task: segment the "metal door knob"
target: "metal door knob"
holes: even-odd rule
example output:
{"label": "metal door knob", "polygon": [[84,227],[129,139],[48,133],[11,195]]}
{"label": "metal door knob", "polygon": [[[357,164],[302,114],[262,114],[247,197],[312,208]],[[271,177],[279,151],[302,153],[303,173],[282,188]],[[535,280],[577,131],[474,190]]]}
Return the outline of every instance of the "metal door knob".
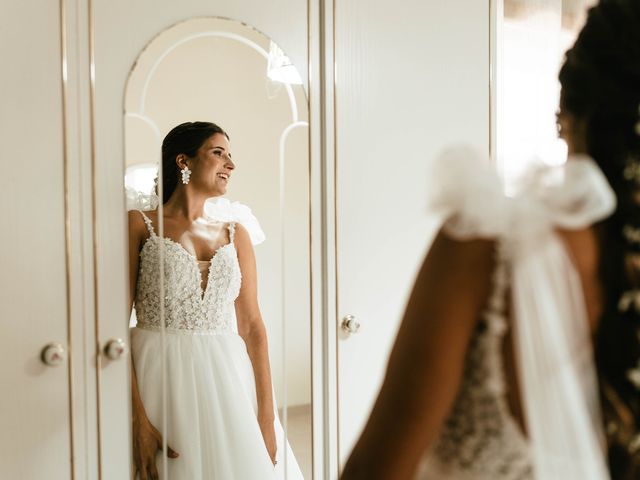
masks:
{"label": "metal door knob", "polygon": [[57,342],[53,342],[48,344],[42,349],[41,354],[41,360],[45,365],[54,367],[63,364],[66,358],[66,351],[63,345]]}
{"label": "metal door knob", "polygon": [[111,360],[117,360],[121,358],[127,351],[127,346],[123,339],[117,338],[108,341],[104,348],[104,353],[107,358]]}
{"label": "metal door knob", "polygon": [[346,315],[343,319],[341,325],[342,330],[348,333],[353,334],[357,333],[360,328],[360,324],[353,315]]}

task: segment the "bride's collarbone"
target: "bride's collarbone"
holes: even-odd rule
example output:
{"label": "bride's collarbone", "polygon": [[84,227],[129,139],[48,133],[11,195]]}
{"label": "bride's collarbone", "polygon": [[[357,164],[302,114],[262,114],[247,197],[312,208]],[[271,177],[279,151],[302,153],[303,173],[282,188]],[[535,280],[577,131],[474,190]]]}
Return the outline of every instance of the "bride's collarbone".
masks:
{"label": "bride's collarbone", "polygon": [[[193,222],[182,219],[176,219],[165,216],[163,224],[163,237],[182,246],[186,252],[190,254],[200,261],[208,261],[217,253],[220,248],[230,243],[230,239],[228,223],[204,218],[199,219]],[[157,235],[158,232],[157,223],[157,212],[153,212],[152,220]]]}

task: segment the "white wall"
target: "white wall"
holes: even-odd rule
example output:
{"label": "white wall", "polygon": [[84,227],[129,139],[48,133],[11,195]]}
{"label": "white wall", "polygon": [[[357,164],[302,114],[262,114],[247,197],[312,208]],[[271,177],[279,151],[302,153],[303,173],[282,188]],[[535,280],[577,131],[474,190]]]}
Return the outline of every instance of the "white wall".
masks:
{"label": "white wall", "polygon": [[[200,37],[180,45],[165,57],[149,81],[143,103],[142,95],[152,67],[163,53],[189,36],[209,32],[222,32],[240,35],[269,51],[269,38],[237,22],[210,18],[192,20],[178,25],[158,35],[139,57],[128,83],[125,104],[127,113],[143,113],[157,125],[161,138],[174,126],[185,121],[203,120],[217,123],[229,133],[235,167],[226,198],[248,205],[257,217],[267,236],[266,242],[256,247],[260,306],[268,329],[274,386],[279,406],[283,403],[285,375],[288,405],[310,403],[310,307],[309,284],[309,208],[308,131],[306,127],[297,128],[287,137],[285,145],[285,206],[286,230],[284,239],[281,232],[279,153],[281,136],[294,119],[291,102],[284,85],[270,81],[266,76],[267,62],[257,51],[237,40],[218,36]],[[140,119],[129,116],[125,124],[125,161],[127,166],[139,163],[155,163],[159,157],[159,140],[151,127]],[[294,108],[300,120],[307,120],[306,101],[302,86],[293,86]],[[283,240],[285,250],[285,271],[282,267]],[[285,293],[285,309],[282,303],[282,289]]]}

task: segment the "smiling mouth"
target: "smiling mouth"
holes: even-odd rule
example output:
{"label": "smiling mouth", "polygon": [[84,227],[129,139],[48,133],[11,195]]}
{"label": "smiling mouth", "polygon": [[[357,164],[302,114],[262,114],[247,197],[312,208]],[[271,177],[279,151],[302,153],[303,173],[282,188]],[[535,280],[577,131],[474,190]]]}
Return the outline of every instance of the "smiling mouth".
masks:
{"label": "smiling mouth", "polygon": [[230,180],[229,179],[229,175],[225,173],[219,173],[218,172],[217,177],[222,179],[226,181]]}

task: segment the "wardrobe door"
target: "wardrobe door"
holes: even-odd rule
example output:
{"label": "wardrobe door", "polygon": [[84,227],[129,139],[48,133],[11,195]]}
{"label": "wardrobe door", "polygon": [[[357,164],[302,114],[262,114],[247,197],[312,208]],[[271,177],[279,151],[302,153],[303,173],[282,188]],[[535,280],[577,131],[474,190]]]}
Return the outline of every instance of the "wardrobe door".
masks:
{"label": "wardrobe door", "polygon": [[384,374],[387,359],[413,279],[436,229],[435,221],[427,215],[425,202],[429,181],[426,175],[426,162],[451,143],[468,143],[488,153],[490,120],[489,89],[490,1],[468,0],[452,2],[444,0],[406,2],[396,8],[381,0],[335,0],[336,128],[336,161],[337,263],[339,460],[344,463],[368,416]]}
{"label": "wardrobe door", "polygon": [[[41,0],[36,2],[5,2],[0,20],[0,56],[2,60],[0,126],[4,172],[0,197],[3,210],[0,240],[1,261],[0,276],[0,377],[2,381],[0,400],[0,476],[7,479],[72,478],[70,395],[70,364],[68,286],[67,250],[65,244],[65,151],[61,64],[61,29],[59,3]],[[46,365],[40,354],[49,343]]]}

